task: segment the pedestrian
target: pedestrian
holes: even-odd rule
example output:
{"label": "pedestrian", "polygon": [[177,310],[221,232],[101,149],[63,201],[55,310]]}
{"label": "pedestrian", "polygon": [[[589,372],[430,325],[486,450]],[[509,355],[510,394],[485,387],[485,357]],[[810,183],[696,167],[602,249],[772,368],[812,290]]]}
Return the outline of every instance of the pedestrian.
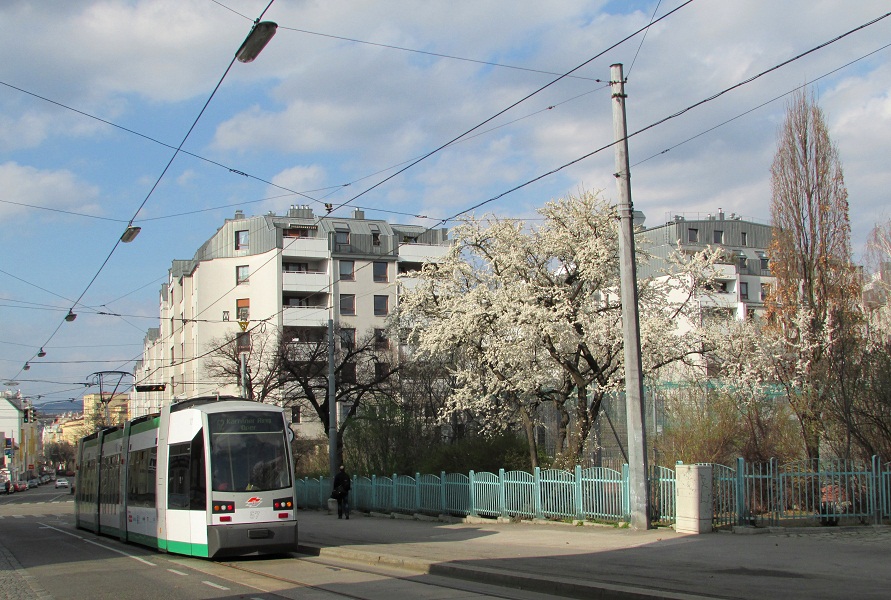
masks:
{"label": "pedestrian", "polygon": [[351,486],[350,478],[342,464],[338,472],[335,476],[333,482],[332,498],[337,499],[338,513],[338,519],[345,517],[348,521],[349,517],[349,494]]}
{"label": "pedestrian", "polygon": [[5,482],[4,486],[5,488],[5,492],[8,496],[10,494],[11,484],[11,482],[8,478]]}

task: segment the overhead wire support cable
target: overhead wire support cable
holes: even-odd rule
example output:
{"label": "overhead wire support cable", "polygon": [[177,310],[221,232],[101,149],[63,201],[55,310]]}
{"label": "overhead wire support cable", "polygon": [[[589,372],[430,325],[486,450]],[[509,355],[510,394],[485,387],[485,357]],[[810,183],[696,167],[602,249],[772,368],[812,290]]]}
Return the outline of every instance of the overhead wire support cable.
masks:
{"label": "overhead wire support cable", "polygon": [[[211,93],[180,143],[177,147],[157,179],[141,203],[128,223],[128,229],[151,197],[194,129],[222,84],[238,57],[238,52],[236,52]],[[118,238],[95,274],[91,279],[78,298],[73,302],[73,306],[69,310],[68,315],[73,315],[73,311],[95,282],[108,263],[117,248],[122,242],[122,238]],[[42,347],[46,347],[69,317],[67,316],[59,323]],[[271,0],[255,22],[255,25],[262,18],[275,0]],[[22,373],[21,369],[17,375]]]}
{"label": "overhead wire support cable", "polygon": [[343,207],[362,196],[380,186],[459,140],[551,86],[568,77],[573,73],[594,61],[638,34],[672,15],[693,2],[695,0],[686,0],[685,2],[656,20],[641,28],[588,59],[550,82],[542,86],[461,134],[449,141],[430,151],[394,173],[337,206],[335,210]]}
{"label": "overhead wire support cable", "polygon": [[664,123],[718,98],[731,91],[748,84],[774,71],[845,38],[890,16],[890,11],[876,18],[767,69],[756,74],[706,98],[626,135],[624,139],[616,140],[551,170],[488,199],[480,202],[440,222],[437,226],[449,222],[470,211],[492,202],[544,178],[551,175],[624,141],[656,127]]}

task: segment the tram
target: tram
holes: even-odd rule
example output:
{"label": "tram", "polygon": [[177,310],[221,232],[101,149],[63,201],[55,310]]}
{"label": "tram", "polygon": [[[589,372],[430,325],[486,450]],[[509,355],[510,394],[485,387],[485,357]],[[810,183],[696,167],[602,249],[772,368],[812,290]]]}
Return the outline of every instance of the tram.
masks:
{"label": "tram", "polygon": [[164,407],[160,413],[136,418],[120,426],[104,428],[81,439],[78,446],[78,469],[75,487],[75,518],[77,527],[171,553],[210,558],[295,551],[298,544],[292,459],[289,440],[293,437],[282,408],[232,397],[207,397],[181,401]]}

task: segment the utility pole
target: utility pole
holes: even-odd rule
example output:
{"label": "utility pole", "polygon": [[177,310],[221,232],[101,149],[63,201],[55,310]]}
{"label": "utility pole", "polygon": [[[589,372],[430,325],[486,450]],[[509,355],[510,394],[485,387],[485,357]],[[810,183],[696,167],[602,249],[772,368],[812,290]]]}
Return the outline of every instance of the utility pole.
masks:
{"label": "utility pole", "polygon": [[328,406],[329,428],[328,432],[329,444],[329,469],[332,477],[338,472],[337,455],[337,431],[338,431],[335,382],[334,377],[335,373],[334,362],[334,330],[333,319],[328,319]]}
{"label": "utility pole", "polygon": [[245,399],[249,399],[248,371],[247,360],[247,353],[243,352],[239,354],[239,369],[241,384],[241,396]]}
{"label": "utility pole", "polygon": [[621,64],[615,64],[611,66],[610,85],[612,92],[615,147],[615,173],[619,196],[619,226],[620,292],[622,308],[625,378],[626,412],[627,423],[631,525],[634,529],[650,529],[648,486],[648,468],[647,463],[642,368],[633,218],[627,136],[623,69]]}

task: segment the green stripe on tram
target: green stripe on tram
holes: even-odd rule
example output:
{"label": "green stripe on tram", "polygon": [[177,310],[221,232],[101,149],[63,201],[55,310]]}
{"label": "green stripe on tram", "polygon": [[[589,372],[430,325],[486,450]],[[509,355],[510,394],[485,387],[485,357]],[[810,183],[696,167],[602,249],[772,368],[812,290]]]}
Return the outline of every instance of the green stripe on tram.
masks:
{"label": "green stripe on tram", "polygon": [[160,420],[158,417],[131,426],[130,431],[130,435],[134,435],[134,434],[159,428]]}
{"label": "green stripe on tram", "polygon": [[[209,556],[208,548],[208,544],[198,544],[169,540],[165,540],[166,550],[171,553],[181,554],[185,555],[201,557],[205,558]],[[161,547],[161,540],[159,540],[159,547]]]}
{"label": "green stripe on tram", "polygon": [[156,537],[144,534],[127,531],[127,541],[143,545],[154,548],[159,548],[159,541]]}

